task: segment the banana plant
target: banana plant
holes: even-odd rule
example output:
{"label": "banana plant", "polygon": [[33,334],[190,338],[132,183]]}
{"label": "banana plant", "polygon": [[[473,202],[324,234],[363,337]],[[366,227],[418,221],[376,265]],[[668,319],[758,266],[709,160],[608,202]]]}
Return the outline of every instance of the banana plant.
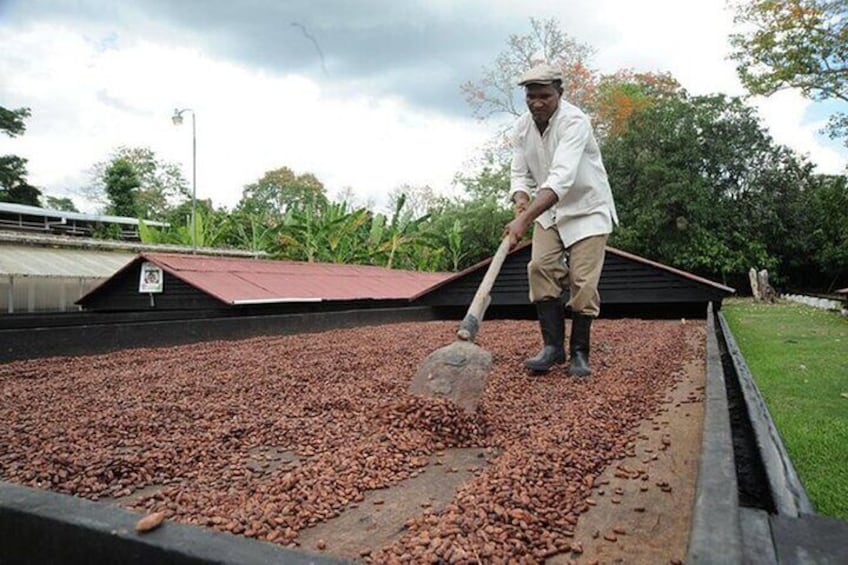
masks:
{"label": "banana plant", "polygon": [[447,251],[451,265],[451,270],[455,272],[459,270],[459,266],[461,262],[467,254],[467,252],[463,252],[462,237],[462,227],[459,219],[456,219],[447,235]]}
{"label": "banana plant", "polygon": [[195,215],[193,226],[189,218],[186,225],[173,227],[160,230],[147,225],[143,219],[139,219],[139,234],[143,243],[160,244],[167,244],[202,247],[212,247],[218,244],[224,231],[224,222],[207,221],[207,215],[202,209],[198,209]]}
{"label": "banana plant", "polygon": [[234,236],[234,242],[237,247],[247,249],[251,251],[265,251],[272,246],[279,230],[279,225],[273,225],[264,220],[259,214],[251,213],[239,213],[239,214],[228,217],[229,227]]}
{"label": "banana plant", "polygon": [[369,219],[369,212],[363,208],[350,211],[346,202],[335,202],[328,205],[322,215],[322,222],[326,223],[327,243],[326,252],[330,261],[340,263],[359,262],[364,258],[362,250],[363,246],[362,237],[363,230]]}

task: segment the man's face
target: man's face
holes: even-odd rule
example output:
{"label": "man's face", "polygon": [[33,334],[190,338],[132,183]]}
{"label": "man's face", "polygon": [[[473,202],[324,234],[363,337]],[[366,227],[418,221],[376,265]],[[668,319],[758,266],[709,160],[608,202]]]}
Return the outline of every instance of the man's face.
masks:
{"label": "man's face", "polygon": [[526,86],[526,103],[536,123],[546,124],[558,107],[560,97],[560,93],[553,85],[545,85],[531,84]]}

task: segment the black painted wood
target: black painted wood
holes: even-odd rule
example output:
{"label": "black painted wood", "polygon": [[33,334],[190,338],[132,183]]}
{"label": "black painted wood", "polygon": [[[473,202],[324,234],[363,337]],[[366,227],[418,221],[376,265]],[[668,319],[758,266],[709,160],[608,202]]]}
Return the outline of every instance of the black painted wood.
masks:
{"label": "black painted wood", "polygon": [[274,544],[169,521],[152,532],[137,534],[133,526],[143,515],[119,507],[0,481],[0,564],[60,563],[64,564],[107,565],[163,564],[184,565],[219,564],[246,565],[252,564],[327,565],[346,563],[344,559],[284,548]]}
{"label": "black painted wood", "polygon": [[118,273],[78,302],[85,310],[102,311],[157,311],[180,310],[210,310],[226,308],[227,304],[203,292],[166,272],[163,272],[163,293],[139,293],[139,280],[142,261],[136,260],[127,268]]}
{"label": "black painted wood", "polygon": [[[609,252],[606,255],[599,286],[602,305],[627,304],[700,303],[705,307],[708,302],[720,301],[729,294],[720,289],[652,265]],[[530,259],[530,247],[526,247],[509,255],[492,290],[492,306],[516,305],[529,304],[529,290],[526,267]],[[418,299],[418,303],[436,306],[455,306],[470,303],[486,269],[480,268],[450,282]]]}
{"label": "black painted wood", "polygon": [[739,392],[744,403],[750,425],[752,440],[756,442],[756,452],[761,460],[766,484],[760,487],[768,489],[774,511],[779,514],[792,517],[808,514],[814,514],[815,510],[804,488],[786,449],[780,434],[772,419],[765,401],[761,394],[731,331],[723,315],[719,314],[717,318],[726,346],[728,366],[724,372],[732,373],[739,384]]}
{"label": "black painted wood", "polygon": [[[617,305],[645,305],[649,310],[661,305],[699,304],[704,312],[708,303],[719,303],[728,293],[720,288],[645,262],[608,250],[599,284],[600,299],[607,311],[614,310]],[[100,287],[79,301],[85,310],[98,312],[187,311],[230,311],[242,308],[227,304],[165,272],[163,293],[151,295],[137,292],[141,261],[136,261],[129,267],[118,273]],[[491,292],[491,308],[529,305],[529,291],[526,268],[532,249],[528,246],[514,252],[507,257]],[[484,265],[436,288],[413,301],[415,305],[445,307],[468,307],[482,280],[486,270]],[[274,313],[302,312],[307,307],[293,303],[273,304]],[[366,301],[362,301],[361,307],[369,307]]]}
{"label": "black painted wood", "polygon": [[724,371],[719,346],[714,313],[711,308],[707,317],[705,409],[701,453],[686,563],[698,564],[737,564],[743,562],[742,537],[739,515],[739,504],[736,475]]}
{"label": "black painted wood", "polygon": [[0,363],[22,359],[33,359],[53,356],[84,355],[144,347],[155,347],[216,340],[232,340],[264,335],[286,335],[317,332],[331,329],[416,321],[434,320],[433,309],[426,307],[358,308],[345,311],[300,313],[286,313],[257,316],[227,316],[223,317],[187,316],[158,320],[123,320],[113,317],[108,320],[88,325],[32,327],[0,330]]}

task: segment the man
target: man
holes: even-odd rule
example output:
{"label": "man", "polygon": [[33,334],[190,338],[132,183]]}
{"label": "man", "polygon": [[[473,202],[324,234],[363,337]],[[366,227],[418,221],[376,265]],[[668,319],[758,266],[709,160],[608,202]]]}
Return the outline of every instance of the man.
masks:
{"label": "man", "polygon": [[529,297],[536,307],[544,345],[537,355],[525,361],[525,367],[537,373],[547,372],[554,366],[565,362],[565,315],[561,296],[567,283],[569,291],[568,306],[572,313],[569,374],[582,377],[591,374],[589,359],[591,322],[600,312],[600,298],[597,288],[604,261],[605,247],[608,237],[618,220],[607,176],[589,118],[580,109],[562,99],[562,70],[547,63],[530,68],[520,79],[519,85],[524,87],[528,112],[517,119],[513,132],[513,159],[511,169],[511,196],[515,210],[515,219],[504,228],[514,247],[529,226],[533,224],[532,255],[528,265]]}

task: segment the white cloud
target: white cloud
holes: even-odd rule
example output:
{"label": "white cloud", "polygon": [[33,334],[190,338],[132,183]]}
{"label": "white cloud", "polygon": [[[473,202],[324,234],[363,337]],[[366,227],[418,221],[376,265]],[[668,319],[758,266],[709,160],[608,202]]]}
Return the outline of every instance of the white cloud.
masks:
{"label": "white cloud", "polygon": [[472,120],[452,120],[411,108],[398,98],[361,96],[337,97],[333,89],[296,76],[275,75],[214,60],[192,49],[168,47],[134,39],[119,41],[117,47],[104,50],[75,31],[51,26],[39,26],[22,33],[5,32],[0,39],[11,53],[27,53],[27,57],[0,57],[0,74],[15,78],[5,88],[4,98],[11,107],[28,106],[34,109],[25,135],[13,141],[10,150],[29,159],[30,182],[60,195],[85,182],[87,169],[118,146],[149,146],[161,157],[182,163],[187,178],[191,180],[191,115],[179,129],[169,120],[175,106],[193,108],[197,117],[197,198],[212,198],[217,205],[232,206],[239,200],[243,186],[258,179],[266,170],[282,166],[315,173],[332,193],[350,185],[361,199],[384,204],[386,194],[401,183],[428,184],[441,191],[449,188],[452,177],[488,135],[486,129]]}
{"label": "white cloud", "polygon": [[[745,96],[746,92],[736,74],[734,62],[728,59],[730,49],[728,37],[733,31],[733,12],[723,0],[702,1],[652,0],[625,3],[614,0],[601,0],[597,12],[608,29],[594,45],[598,48],[598,61],[603,73],[630,67],[643,70],[668,71],[693,95],[722,93],[733,96]],[[843,174],[848,161],[848,150],[836,148],[821,137],[819,131],[824,123],[809,123],[804,117],[813,103],[794,91],[784,91],[767,98],[759,97],[750,101],[756,107],[763,122],[777,142],[788,146],[817,164],[817,173]]]}
{"label": "white cloud", "polygon": [[[40,23],[0,26],[0,98],[4,107],[30,106],[34,112],[25,135],[11,140],[0,135],[0,150],[29,158],[30,182],[53,194],[65,195],[86,183],[89,166],[103,159],[119,145],[151,147],[160,157],[182,163],[187,178],[191,179],[191,120],[178,129],[169,120],[175,106],[196,110],[198,198],[212,198],[215,204],[232,206],[239,200],[243,186],[259,178],[267,170],[282,166],[318,175],[332,195],[349,185],[361,200],[385,204],[385,194],[399,184],[430,185],[441,191],[449,189],[451,178],[487,139],[494,127],[421,109],[398,97],[373,95],[389,74],[362,75],[347,83],[315,82],[295,75],[243,66],[231,60],[218,59],[191,43],[173,44],[176,35],[78,21],[64,25]],[[565,31],[596,49],[596,64],[603,73],[625,68],[671,72],[692,94],[716,93],[744,94],[727,53],[727,36],[732,29],[732,15],[723,0],[699,1],[645,0],[641,2],[598,0],[562,4],[561,0],[539,0],[533,7],[537,18],[557,17]],[[821,125],[804,120],[810,102],[790,92],[754,101],[775,139],[810,157],[821,172],[842,173],[848,160],[848,152],[826,142],[817,132]],[[461,5],[441,0],[418,6],[466,28],[479,17],[491,21],[514,21],[515,34],[528,31],[526,4],[503,0],[476,1]],[[429,77],[426,70],[409,67],[410,76]],[[494,51],[479,66],[493,64]]]}
{"label": "white cloud", "polygon": [[[722,93],[733,96],[745,96],[746,92],[736,74],[734,63],[728,57],[730,53],[729,36],[734,31],[733,10],[725,0],[642,0],[638,2],[623,2],[619,0],[595,0],[563,4],[560,0],[539,0],[533,4],[535,18],[556,17],[564,31],[579,41],[595,48],[594,62],[601,73],[609,73],[628,68],[645,71],[669,72],[693,95]],[[848,150],[830,143],[818,132],[824,124],[807,122],[805,116],[813,103],[796,92],[782,92],[766,99],[758,98],[750,101],[758,110],[765,125],[777,141],[810,158],[820,173],[841,174],[848,165]],[[507,0],[487,0],[476,7],[495,18],[513,18],[516,22],[516,33],[527,33],[528,27],[517,25],[527,19],[526,4]]]}
{"label": "white cloud", "polygon": [[727,36],[732,31],[732,13],[727,10],[724,1],[684,1],[652,0],[625,3],[612,0],[602,0],[598,14],[614,13],[615,17],[602,19],[608,28],[603,42],[597,45],[599,62],[605,72],[628,67],[652,71],[668,71],[694,95],[719,92],[739,95],[742,91],[731,64],[726,59],[728,48]]}
{"label": "white cloud", "polygon": [[836,149],[833,144],[828,144],[823,141],[820,132],[828,120],[808,121],[806,118],[809,108],[814,104],[796,91],[779,91],[768,98],[756,97],[751,101],[758,110],[759,114],[768,125],[771,134],[776,142],[790,147],[800,154],[806,156],[817,165],[816,171],[823,174],[845,174],[848,158],[844,147],[840,150]]}

